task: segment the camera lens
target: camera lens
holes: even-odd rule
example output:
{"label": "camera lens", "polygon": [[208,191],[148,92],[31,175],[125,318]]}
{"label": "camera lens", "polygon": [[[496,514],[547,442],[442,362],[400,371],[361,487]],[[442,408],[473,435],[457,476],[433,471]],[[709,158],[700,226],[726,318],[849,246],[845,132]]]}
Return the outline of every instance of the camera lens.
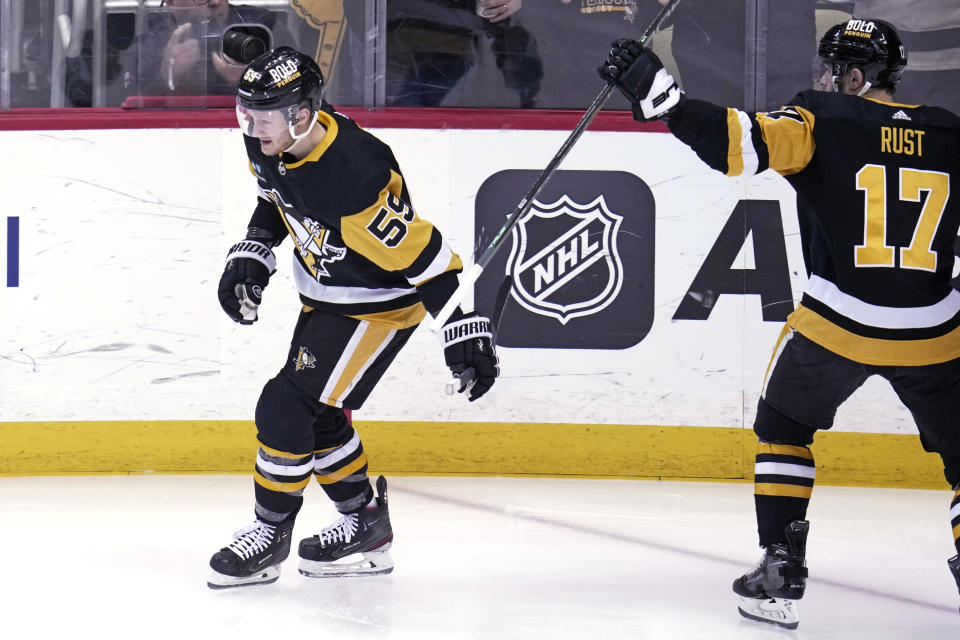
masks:
{"label": "camera lens", "polygon": [[265,41],[259,37],[233,29],[228,29],[223,35],[222,41],[224,54],[236,61],[245,64],[249,63],[267,51],[267,46]]}

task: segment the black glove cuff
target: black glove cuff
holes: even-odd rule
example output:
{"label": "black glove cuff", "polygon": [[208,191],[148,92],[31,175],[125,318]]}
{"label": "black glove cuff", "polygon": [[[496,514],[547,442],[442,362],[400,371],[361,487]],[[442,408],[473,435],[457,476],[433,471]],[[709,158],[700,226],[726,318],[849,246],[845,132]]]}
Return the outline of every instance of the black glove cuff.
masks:
{"label": "black glove cuff", "polygon": [[489,319],[475,314],[470,314],[459,319],[451,321],[444,325],[442,329],[441,340],[444,349],[454,344],[470,340],[476,338],[485,337],[492,340],[493,337],[491,323]]}
{"label": "black glove cuff", "polygon": [[[672,129],[669,124],[674,115],[680,111],[685,107],[687,100],[685,95],[682,91],[679,97],[679,101],[677,105],[655,119],[664,122]],[[644,116],[640,102],[632,102],[631,107],[634,119],[638,122],[647,122],[652,121]],[[676,137],[683,140],[678,133]]]}
{"label": "black glove cuff", "polygon": [[264,244],[271,249],[279,244],[279,241],[270,230],[252,226],[247,229],[246,239],[258,241]]}
{"label": "black glove cuff", "polygon": [[231,247],[226,258],[227,263],[235,259],[251,259],[261,263],[267,268],[268,273],[272,275],[276,270],[276,259],[270,247],[256,240],[244,240],[239,242]]}
{"label": "black glove cuff", "polygon": [[417,286],[417,289],[424,306],[430,314],[434,317],[441,311],[446,303],[455,292],[459,285],[459,279],[456,271],[448,271],[433,278]]}

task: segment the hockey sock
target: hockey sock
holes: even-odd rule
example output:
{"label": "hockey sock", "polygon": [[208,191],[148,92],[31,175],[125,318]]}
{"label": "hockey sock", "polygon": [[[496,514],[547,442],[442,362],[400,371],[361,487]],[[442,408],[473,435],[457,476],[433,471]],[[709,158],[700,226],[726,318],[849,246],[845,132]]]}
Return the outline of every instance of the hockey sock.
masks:
{"label": "hockey sock", "polygon": [[757,449],[755,472],[755,502],[760,546],[767,547],[775,543],[786,543],[785,528],[792,521],[806,519],[806,511],[812,492],[815,475],[815,467],[812,453],[808,447],[801,445],[775,444],[760,442]]}
{"label": "hockey sock", "polygon": [[340,513],[348,513],[358,511],[368,504],[374,493],[367,477],[367,459],[359,435],[350,427],[350,438],[344,444],[316,451],[314,455],[314,476]]}
{"label": "hockey sock", "polygon": [[951,523],[954,539],[955,547],[960,555],[960,484],[957,485],[951,504],[950,513]]}
{"label": "hockey sock", "polygon": [[254,473],[256,506],[255,511],[258,517],[269,522],[280,522],[294,517],[302,505],[303,500],[302,493],[309,481],[313,468],[313,453],[299,454],[286,452],[271,448],[261,443],[257,455]]}

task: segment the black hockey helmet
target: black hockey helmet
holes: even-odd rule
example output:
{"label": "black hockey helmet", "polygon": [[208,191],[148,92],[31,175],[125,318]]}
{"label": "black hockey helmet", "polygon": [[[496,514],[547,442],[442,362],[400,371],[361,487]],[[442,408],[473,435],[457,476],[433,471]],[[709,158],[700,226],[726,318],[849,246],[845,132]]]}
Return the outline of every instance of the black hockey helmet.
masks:
{"label": "black hockey helmet", "polygon": [[279,47],[266,52],[250,62],[238,84],[237,95],[237,105],[254,110],[279,110],[285,108],[292,108],[294,117],[299,108],[309,108],[313,113],[320,109],[323,90],[323,77],[320,68],[312,58],[289,47]]}
{"label": "black hockey helmet", "polygon": [[907,63],[907,53],[901,39],[892,25],[882,20],[864,19],[853,17],[848,21],[831,27],[819,41],[818,54],[823,63],[829,67],[835,83],[851,68],[858,68],[864,73],[865,90],[871,87],[886,89],[892,92],[900,80],[902,71]]}

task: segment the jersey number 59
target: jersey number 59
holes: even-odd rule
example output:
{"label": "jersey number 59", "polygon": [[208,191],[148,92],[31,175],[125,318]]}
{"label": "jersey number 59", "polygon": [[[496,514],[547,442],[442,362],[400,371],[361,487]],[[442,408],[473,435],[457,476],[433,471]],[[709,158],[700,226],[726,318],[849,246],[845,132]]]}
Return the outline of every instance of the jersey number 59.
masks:
{"label": "jersey number 59", "polygon": [[385,206],[381,207],[366,229],[389,249],[398,246],[408,232],[408,224],[414,222],[415,214],[411,208],[396,196],[388,193],[385,199]]}

